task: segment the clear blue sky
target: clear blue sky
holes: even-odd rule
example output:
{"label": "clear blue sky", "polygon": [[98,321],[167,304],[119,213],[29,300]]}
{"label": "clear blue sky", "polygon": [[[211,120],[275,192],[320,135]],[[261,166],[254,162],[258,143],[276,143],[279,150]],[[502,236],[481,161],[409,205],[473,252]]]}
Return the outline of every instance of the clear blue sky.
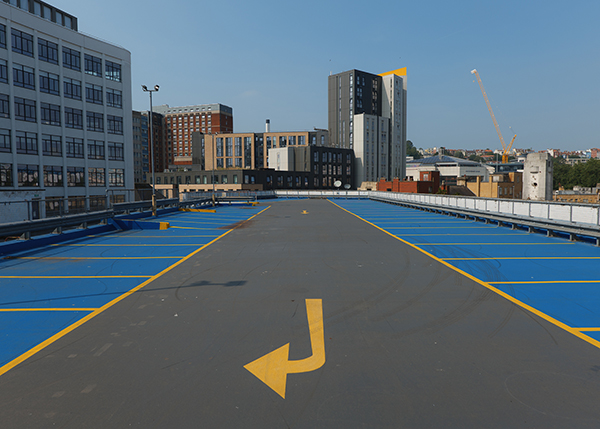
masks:
{"label": "clear blue sky", "polygon": [[81,31],[126,47],[132,54],[133,109],[147,110],[150,102],[139,86],[159,84],[161,89],[154,97],[155,104],[183,105],[221,103],[234,108],[234,131],[263,131],[265,119],[270,117],[273,131],[309,130],[314,127],[327,128],[327,75],[353,69],[379,73],[408,66],[408,113],[407,136],[417,147],[478,148],[500,148],[500,143],[478,86],[469,71],[477,67],[506,141],[510,141],[512,129],[518,135],[514,146],[519,148],[576,150],[600,146],[600,0],[460,0],[319,1],[285,2],[270,0],[167,1],[147,0],[49,0],[52,4],[78,17]]}

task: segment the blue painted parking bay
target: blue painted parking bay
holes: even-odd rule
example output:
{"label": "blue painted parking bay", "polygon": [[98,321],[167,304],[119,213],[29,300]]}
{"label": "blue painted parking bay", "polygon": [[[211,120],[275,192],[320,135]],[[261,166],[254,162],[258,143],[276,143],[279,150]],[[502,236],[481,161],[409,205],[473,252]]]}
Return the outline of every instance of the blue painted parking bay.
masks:
{"label": "blue painted parking bay", "polygon": [[461,272],[477,280],[484,286],[499,293],[514,302],[600,348],[600,248],[588,243],[572,242],[562,238],[551,237],[474,221],[364,200],[334,200],[335,204],[366,221]]}
{"label": "blue painted parking bay", "polygon": [[[41,348],[55,336],[66,333],[98,314],[109,306],[144,286],[166,270],[173,267],[265,209],[265,207],[234,206],[217,207],[215,212],[176,212],[159,216],[158,221],[170,223],[169,229],[134,229],[94,235],[92,227],[87,237],[14,254],[0,260],[0,374],[5,372]],[[157,219],[145,219],[138,223],[157,221]]]}

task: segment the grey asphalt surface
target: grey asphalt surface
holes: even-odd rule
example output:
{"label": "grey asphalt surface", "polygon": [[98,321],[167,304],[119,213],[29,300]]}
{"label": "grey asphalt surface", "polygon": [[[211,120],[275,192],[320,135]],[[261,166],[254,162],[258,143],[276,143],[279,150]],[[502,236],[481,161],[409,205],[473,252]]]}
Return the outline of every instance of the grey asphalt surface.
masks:
{"label": "grey asphalt surface", "polygon": [[[418,428],[600,428],[600,350],[519,307],[324,200],[285,200],[270,202],[271,208],[145,287],[46,348],[0,378],[0,428]],[[290,342],[290,359],[302,359],[311,355],[304,299],[323,299],[326,363],[313,372],[289,375],[285,400],[244,368],[246,364]]]}

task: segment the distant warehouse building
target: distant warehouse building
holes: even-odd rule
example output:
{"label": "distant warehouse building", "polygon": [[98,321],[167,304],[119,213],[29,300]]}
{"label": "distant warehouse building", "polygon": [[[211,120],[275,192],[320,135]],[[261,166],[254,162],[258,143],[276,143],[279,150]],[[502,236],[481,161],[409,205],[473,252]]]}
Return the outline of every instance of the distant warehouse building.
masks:
{"label": "distant warehouse building", "polygon": [[476,162],[454,157],[443,155],[437,155],[435,156],[411,161],[407,163],[406,174],[409,180],[419,180],[421,171],[439,171],[441,183],[447,185],[457,185],[457,178],[466,177],[468,181],[476,181],[478,176],[484,182],[489,181],[489,172],[487,168],[481,164]]}
{"label": "distant warehouse building", "polygon": [[23,210],[13,203],[3,213],[3,221],[27,219],[105,207],[108,198],[118,202],[133,199],[133,166],[130,52],[120,47],[78,32],[77,18],[39,0],[12,0],[0,2],[0,201],[28,201]]}

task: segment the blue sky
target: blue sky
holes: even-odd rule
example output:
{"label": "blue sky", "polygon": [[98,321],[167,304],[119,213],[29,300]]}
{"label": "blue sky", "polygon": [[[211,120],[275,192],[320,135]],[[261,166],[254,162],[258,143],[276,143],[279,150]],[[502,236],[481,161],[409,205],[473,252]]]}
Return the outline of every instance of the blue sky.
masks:
{"label": "blue sky", "polygon": [[600,0],[502,0],[467,0],[319,1],[285,2],[269,0],[170,1],[146,0],[54,0],[50,3],[78,17],[80,31],[126,47],[132,54],[133,109],[147,110],[150,102],[139,86],[159,84],[161,89],[154,97],[154,104],[183,105],[221,103],[234,108],[234,131],[263,131],[265,118],[271,119],[272,131],[310,130],[314,127],[327,128],[327,75],[355,68],[375,74],[408,66],[408,113],[407,136],[417,147],[478,148],[496,149],[501,146],[481,93],[470,71],[475,67],[480,74],[506,142],[516,133],[515,148],[576,150],[600,146],[600,24]]}

